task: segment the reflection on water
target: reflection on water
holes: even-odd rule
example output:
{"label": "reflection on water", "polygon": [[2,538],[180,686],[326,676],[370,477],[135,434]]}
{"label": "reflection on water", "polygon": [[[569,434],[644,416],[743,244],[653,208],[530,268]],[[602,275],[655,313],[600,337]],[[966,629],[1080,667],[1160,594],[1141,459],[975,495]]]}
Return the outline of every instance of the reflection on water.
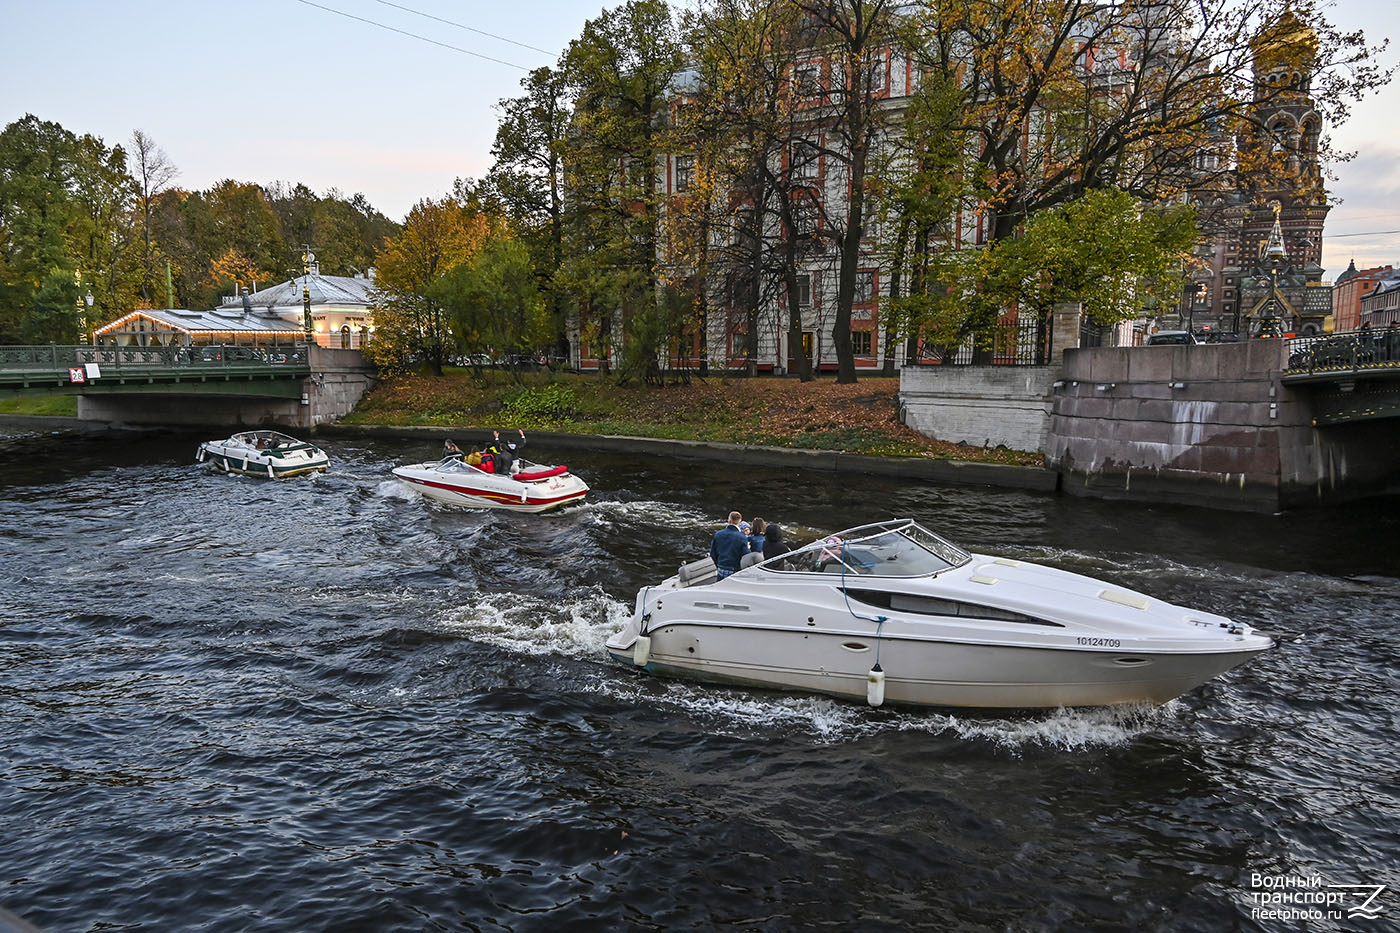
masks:
{"label": "reflection on water", "polygon": [[[278,483],[211,474],[191,462],[200,436],[153,434],[0,436],[0,822],[0,904],[43,927],[555,929],[560,925],[791,929],[830,924],[937,929],[1286,929],[1251,917],[1250,873],[1321,875],[1330,883],[1391,883],[1400,788],[1394,779],[1400,590],[1393,550],[1400,514],[1393,500],[1319,513],[1247,516],[638,457],[569,455],[593,490],[586,505],[539,517],[431,506],[388,477],[389,467],[429,456],[428,442],[330,440],[331,473]],[[626,615],[636,591],[701,553],[731,507],[806,534],[907,514],[974,550],[1039,560],[1304,637],[1161,708],[998,714],[878,709],[815,697],[664,681],[607,661],[602,645]],[[1349,929],[1323,918],[1308,929]]]}

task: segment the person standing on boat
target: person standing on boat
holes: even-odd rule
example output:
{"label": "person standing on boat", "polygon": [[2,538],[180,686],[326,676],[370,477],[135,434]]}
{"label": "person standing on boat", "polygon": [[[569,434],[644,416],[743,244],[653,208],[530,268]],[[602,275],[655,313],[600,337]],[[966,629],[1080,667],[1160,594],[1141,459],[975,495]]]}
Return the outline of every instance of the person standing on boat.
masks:
{"label": "person standing on boat", "polygon": [[518,430],[519,439],[511,438],[503,441],[498,430],[493,430],[493,439],[486,449],[492,456],[495,462],[495,473],[509,475],[511,466],[518,456],[518,452],[525,444],[526,440],[523,430]]}
{"label": "person standing on boat", "polygon": [[733,510],[728,517],[728,524],[715,533],[710,550],[710,557],[717,567],[717,578],[722,579],[738,571],[743,557],[749,550],[748,539],[739,527],[742,520],[742,514]]}
{"label": "person standing on boat", "polygon": [[444,441],[443,453],[444,457],[460,457],[463,453],[451,438]]}

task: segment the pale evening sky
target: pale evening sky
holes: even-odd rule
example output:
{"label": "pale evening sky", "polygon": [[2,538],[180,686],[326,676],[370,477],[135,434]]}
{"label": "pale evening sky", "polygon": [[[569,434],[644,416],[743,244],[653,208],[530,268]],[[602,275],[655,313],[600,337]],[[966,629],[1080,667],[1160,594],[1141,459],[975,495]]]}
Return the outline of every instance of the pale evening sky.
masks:
{"label": "pale evening sky", "polygon": [[[489,167],[499,99],[518,95],[525,70],[553,63],[584,23],[604,8],[598,0],[526,0],[514,4],[415,0],[241,0],[216,4],[194,0],[0,0],[0,127],[30,112],[77,133],[94,133],[110,144],[125,143],[137,127],[153,137],[180,170],[176,185],[201,190],[225,178],[262,183],[303,182],[316,191],[363,192],[376,208],[399,220],[419,198],[442,196],[457,176],[481,176]],[[1325,225],[1323,262],[1331,279],[1354,257],[1359,268],[1400,261],[1400,92],[1400,82],[1356,106],[1347,125],[1328,128],[1339,148],[1358,151],[1357,159],[1333,167],[1332,195],[1340,201]],[[1327,6],[1329,18],[1346,30],[1363,29],[1371,42],[1400,37],[1400,4],[1390,0],[1336,0]],[[1400,48],[1383,53],[1387,66],[1400,62]]]}

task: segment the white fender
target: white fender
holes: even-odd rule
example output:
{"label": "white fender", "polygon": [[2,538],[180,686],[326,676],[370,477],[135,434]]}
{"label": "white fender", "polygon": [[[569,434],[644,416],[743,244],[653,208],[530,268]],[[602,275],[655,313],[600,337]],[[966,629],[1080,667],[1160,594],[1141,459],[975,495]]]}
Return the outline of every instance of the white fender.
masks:
{"label": "white fender", "polygon": [[634,650],[634,663],[638,666],[644,667],[649,662],[649,656],[651,641],[650,636],[640,635],[635,639]]}
{"label": "white fender", "polygon": [[867,702],[872,707],[878,707],[883,704],[885,692],[885,674],[877,662],[868,673],[867,684]]}

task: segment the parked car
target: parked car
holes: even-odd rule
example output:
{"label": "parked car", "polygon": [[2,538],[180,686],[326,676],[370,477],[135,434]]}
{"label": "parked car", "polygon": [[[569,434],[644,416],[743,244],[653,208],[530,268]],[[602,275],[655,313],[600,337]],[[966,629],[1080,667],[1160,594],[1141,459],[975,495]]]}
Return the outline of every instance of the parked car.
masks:
{"label": "parked car", "polygon": [[1147,341],[1147,346],[1166,345],[1195,345],[1197,341],[1191,332],[1184,331],[1163,331],[1150,335]]}

